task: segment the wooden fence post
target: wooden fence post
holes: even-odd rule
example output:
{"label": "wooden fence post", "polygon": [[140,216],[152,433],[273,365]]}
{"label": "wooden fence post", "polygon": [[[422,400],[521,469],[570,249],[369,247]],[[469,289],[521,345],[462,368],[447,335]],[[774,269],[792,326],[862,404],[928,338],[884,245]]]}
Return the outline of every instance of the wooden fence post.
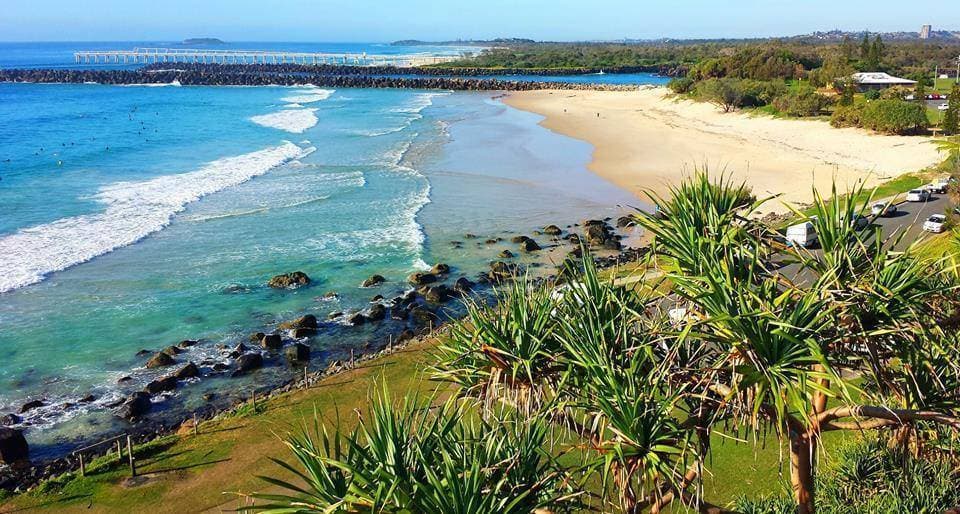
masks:
{"label": "wooden fence post", "polygon": [[79,462],[80,468],[80,472],[81,476],[86,476],[85,464],[84,460],[83,453],[78,453]]}
{"label": "wooden fence post", "polygon": [[116,446],[118,461],[122,462],[123,455],[122,454],[122,446],[119,437],[116,441]]}
{"label": "wooden fence post", "polygon": [[127,450],[131,477],[136,477],[136,468],[134,456],[131,436],[127,435],[126,439],[127,443]]}

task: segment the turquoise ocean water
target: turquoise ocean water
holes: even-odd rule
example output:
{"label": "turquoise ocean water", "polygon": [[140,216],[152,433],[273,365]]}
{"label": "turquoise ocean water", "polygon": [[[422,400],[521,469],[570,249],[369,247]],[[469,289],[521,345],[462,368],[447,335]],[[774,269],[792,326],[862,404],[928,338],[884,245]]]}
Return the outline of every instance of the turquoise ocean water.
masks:
{"label": "turquoise ocean water", "polygon": [[[189,360],[227,361],[217,345],[234,346],[256,331],[271,331],[277,323],[309,312],[324,320],[329,312],[365,309],[374,294],[392,295],[404,290],[406,275],[440,261],[454,265],[454,275],[475,276],[501,250],[515,245],[482,245],[485,238],[528,232],[547,223],[570,224],[586,217],[612,215],[636,200],[586,170],[592,147],[539,127],[540,117],[504,106],[493,93],[358,89],[135,86],[0,84],[0,414],[17,411],[23,402],[40,398],[46,405],[24,414],[22,424],[37,455],[54,454],[85,436],[122,430],[125,426],[106,406],[163,373],[144,369],[140,349],[157,350],[184,339],[200,339]],[[288,368],[279,357],[268,357],[266,369],[244,378],[203,378],[155,399],[155,412],[173,417],[202,404],[201,393],[212,392],[225,404],[259,386],[282,382],[303,370]],[[385,336],[390,323],[350,327],[335,322],[324,325],[311,343],[314,367]],[[294,291],[276,291],[265,286],[272,274],[302,270],[314,279],[312,286]],[[0,66],[30,60],[0,44]],[[358,284],[375,272],[389,279],[381,289],[361,289]],[[88,405],[76,401],[90,392],[97,398]],[[463,239],[466,232],[481,236],[477,241]]]}

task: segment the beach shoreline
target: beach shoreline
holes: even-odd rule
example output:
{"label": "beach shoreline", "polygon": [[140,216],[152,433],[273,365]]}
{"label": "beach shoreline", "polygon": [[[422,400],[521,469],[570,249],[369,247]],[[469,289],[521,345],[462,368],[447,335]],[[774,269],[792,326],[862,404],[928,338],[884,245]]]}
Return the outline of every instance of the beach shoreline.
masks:
{"label": "beach shoreline", "polygon": [[839,190],[848,189],[860,181],[871,187],[905,174],[921,170],[939,162],[941,157],[929,138],[916,136],[886,136],[852,128],[838,129],[821,120],[788,120],[742,113],[723,113],[711,104],[673,98],[666,87],[645,87],[635,91],[568,91],[554,90],[511,92],[502,99],[507,105],[544,116],[541,125],[558,133],[591,143],[594,148],[593,159],[587,168],[645,201],[652,195],[667,196],[670,187],[699,167],[706,167],[714,174],[725,173],[748,184],[758,197],[779,195],[778,200],[766,203],[760,214],[788,212],[786,203],[800,205],[812,202],[812,187],[828,193],[835,178]]}

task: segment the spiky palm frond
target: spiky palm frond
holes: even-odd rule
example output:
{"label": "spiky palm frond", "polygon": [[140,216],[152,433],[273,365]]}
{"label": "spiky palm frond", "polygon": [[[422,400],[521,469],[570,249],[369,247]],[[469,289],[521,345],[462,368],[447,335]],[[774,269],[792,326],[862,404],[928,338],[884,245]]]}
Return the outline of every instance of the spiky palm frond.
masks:
{"label": "spiky palm frond", "polygon": [[560,345],[556,337],[555,311],[558,302],[549,289],[532,287],[526,277],[520,277],[497,293],[495,303],[492,307],[475,302],[468,302],[466,318],[454,324],[447,336],[443,338],[436,352],[437,362],[431,370],[435,379],[456,383],[466,394],[484,398],[488,408],[492,406],[492,402],[502,397],[530,412],[550,395],[550,390],[560,376],[560,370],[556,363]]}
{"label": "spiky palm frond", "polygon": [[555,512],[565,512],[577,505],[578,494],[547,448],[551,446],[552,431],[541,417],[521,417],[504,410],[494,422],[467,415],[470,405],[452,399],[437,405],[432,399],[425,401],[408,396],[396,403],[382,386],[372,399],[368,416],[361,416],[356,430],[347,435],[337,432],[331,434],[316,421],[313,431],[290,437],[288,442],[302,470],[276,460],[304,485],[262,476],[267,483],[286,491],[281,494],[253,494],[248,497],[262,503],[242,508],[243,512],[290,513],[388,513],[439,512],[461,514],[527,514],[544,506]]}

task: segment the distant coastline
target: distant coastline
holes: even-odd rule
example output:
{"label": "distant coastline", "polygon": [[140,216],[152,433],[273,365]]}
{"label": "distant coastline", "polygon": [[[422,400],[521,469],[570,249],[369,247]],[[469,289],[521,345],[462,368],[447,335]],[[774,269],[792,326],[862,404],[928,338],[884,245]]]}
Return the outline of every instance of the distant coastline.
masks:
{"label": "distant coastline", "polygon": [[227,43],[217,38],[202,37],[200,38],[189,38],[185,39],[180,43],[183,45],[202,45],[206,46],[221,45],[226,45]]}

